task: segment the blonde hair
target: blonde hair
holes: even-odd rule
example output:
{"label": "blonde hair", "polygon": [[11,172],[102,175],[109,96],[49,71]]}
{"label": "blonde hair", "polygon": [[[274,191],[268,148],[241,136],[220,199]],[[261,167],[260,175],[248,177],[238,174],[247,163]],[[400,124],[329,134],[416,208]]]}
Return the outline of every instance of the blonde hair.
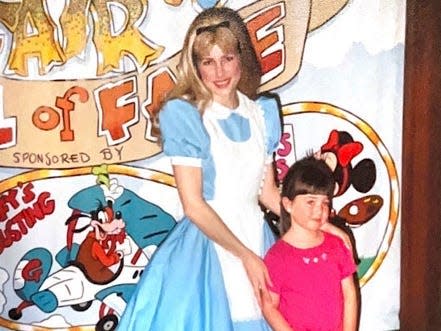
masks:
{"label": "blonde hair", "polygon": [[176,98],[182,98],[194,104],[202,114],[204,109],[212,99],[212,94],[206,87],[201,80],[197,68],[197,60],[211,51],[212,46],[217,45],[225,52],[238,52],[241,65],[241,76],[238,86],[238,90],[252,99],[257,98],[257,90],[260,84],[261,74],[261,69],[258,60],[245,24],[239,14],[235,11],[226,7],[214,7],[206,10],[200,13],[194,20],[190,26],[185,37],[178,68],[178,72],[177,83],[173,89],[168,95],[165,101]]}
{"label": "blonde hair", "polygon": [[[245,24],[237,12],[227,7],[216,7],[202,11],[192,22],[185,37],[177,70],[177,83],[162,101],[159,110],[170,99],[183,99],[193,104],[201,114],[212,99],[212,94],[199,77],[197,66],[198,59],[208,54],[213,46],[218,45],[224,52],[237,52],[240,58],[241,76],[237,88],[249,98],[253,100],[257,98],[257,91],[260,85],[261,75],[261,68]],[[157,144],[162,145],[159,123],[159,113],[155,112],[152,116],[152,135],[157,138]]]}

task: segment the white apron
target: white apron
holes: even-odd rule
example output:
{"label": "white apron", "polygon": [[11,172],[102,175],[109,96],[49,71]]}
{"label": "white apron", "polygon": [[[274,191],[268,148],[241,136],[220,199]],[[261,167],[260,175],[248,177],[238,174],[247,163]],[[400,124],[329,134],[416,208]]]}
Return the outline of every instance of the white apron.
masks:
{"label": "white apron", "polygon": [[[263,112],[256,103],[239,94],[240,105],[237,109],[231,110],[219,104],[215,103],[205,111],[203,118],[204,125],[210,137],[210,148],[215,167],[214,198],[208,202],[216,211],[224,222],[239,239],[244,244],[258,255],[262,257],[263,245],[263,214],[258,204],[258,197],[263,179],[266,157],[264,119]],[[240,260],[229,252],[216,244],[215,246],[221,266],[230,308],[233,321],[245,321],[261,318],[261,312],[245,270]],[[238,130],[245,135],[246,141],[233,141],[235,135],[234,130]],[[224,125],[234,133],[227,134],[221,125],[222,121]],[[230,122],[232,116],[239,120]],[[237,115],[242,116],[241,120]]]}

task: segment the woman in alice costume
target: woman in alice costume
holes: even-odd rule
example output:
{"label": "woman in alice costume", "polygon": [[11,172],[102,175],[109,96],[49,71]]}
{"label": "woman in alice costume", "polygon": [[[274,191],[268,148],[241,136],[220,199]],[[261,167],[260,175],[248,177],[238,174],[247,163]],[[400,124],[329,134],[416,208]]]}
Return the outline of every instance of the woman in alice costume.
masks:
{"label": "woman in alice costume", "polygon": [[[154,254],[129,302],[117,330],[163,331],[270,331],[269,327],[263,318],[260,310],[261,296],[268,295],[267,284],[271,284],[267,270],[261,258],[274,241],[274,236],[265,221],[259,203],[276,214],[280,213],[280,194],[274,178],[273,156],[281,134],[279,109],[276,99],[256,96],[262,73],[245,25],[238,13],[231,9],[223,7],[207,9],[198,15],[189,27],[180,58],[178,81],[159,114],[159,121],[164,153],[170,157],[178,191],[185,215]],[[341,231],[327,223],[324,230],[345,236]]]}

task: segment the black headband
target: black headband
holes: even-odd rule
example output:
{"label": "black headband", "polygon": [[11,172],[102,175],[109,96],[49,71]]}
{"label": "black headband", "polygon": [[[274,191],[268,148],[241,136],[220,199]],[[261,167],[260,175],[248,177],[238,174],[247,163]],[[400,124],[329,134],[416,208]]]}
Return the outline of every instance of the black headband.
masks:
{"label": "black headband", "polygon": [[230,27],[230,22],[228,21],[223,21],[217,24],[201,27],[197,28],[196,31],[196,35],[199,35],[204,32],[214,32],[219,28],[223,27],[228,28]]}

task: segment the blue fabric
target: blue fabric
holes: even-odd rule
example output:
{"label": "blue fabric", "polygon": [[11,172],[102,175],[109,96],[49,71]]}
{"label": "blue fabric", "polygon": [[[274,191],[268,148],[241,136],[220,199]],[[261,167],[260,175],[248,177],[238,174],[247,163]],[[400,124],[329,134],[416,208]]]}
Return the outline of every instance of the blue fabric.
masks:
{"label": "blue fabric", "polygon": [[231,140],[236,142],[240,142],[247,141],[251,136],[249,120],[233,112],[228,118],[219,120],[219,124],[227,137]]}
{"label": "blue fabric", "polygon": [[[117,330],[122,331],[132,330],[147,331],[271,331],[264,320],[242,322],[234,324],[231,320],[226,294],[223,283],[222,272],[213,243],[190,221],[186,217],[183,221],[179,222],[161,247],[157,251],[147,267],[140,280],[140,284],[133,294],[118,325]],[[274,236],[265,222],[265,252],[274,241]]]}
{"label": "blue fabric", "polygon": [[164,153],[169,156],[177,156],[192,157],[202,159],[207,157],[209,150],[209,137],[203,126],[201,115],[197,109],[193,105],[186,101],[179,99],[175,99],[166,103],[159,115],[160,128],[162,135]]}
{"label": "blue fabric", "polygon": [[266,143],[267,151],[268,155],[272,155],[278,147],[279,141],[281,134],[281,123],[279,111],[279,107],[277,103],[276,99],[268,97],[262,96],[257,99],[257,103],[263,108],[266,130]]}
{"label": "blue fabric", "polygon": [[[216,175],[212,157],[210,153],[210,138],[203,125],[202,118],[200,113],[195,106],[184,100],[179,99],[175,99],[167,102],[162,110],[159,114],[159,120],[163,141],[163,151],[168,156],[179,156],[196,158],[202,160],[202,167],[204,175],[203,190],[203,195],[205,199],[210,200],[214,197],[214,183]],[[281,127],[279,109],[276,99],[262,96],[255,101],[262,107],[266,130],[266,147],[268,156],[272,156],[278,146],[281,133]],[[245,141],[247,135],[230,132],[226,129],[226,122],[220,124],[226,135],[235,141]],[[249,127],[249,122],[241,116],[237,115],[233,117],[232,121],[246,121],[240,125]]]}
{"label": "blue fabric", "polygon": [[[203,126],[201,115],[197,109],[187,101],[176,99],[168,102],[159,114],[161,132],[163,137],[164,153],[170,156],[180,156],[200,158],[204,158],[208,157],[209,147],[209,137]],[[274,98],[264,97],[259,97],[256,101],[262,108],[265,121],[266,131],[266,145],[269,156],[275,151],[278,145],[281,134],[281,127],[279,109],[277,102]],[[226,120],[220,121],[228,121],[245,122],[241,124],[245,129],[245,133],[236,134],[228,132],[224,123],[220,123],[224,130],[226,135],[235,141],[242,141],[246,140],[247,132],[249,137],[249,125],[247,120],[238,115],[232,115]]]}
{"label": "blue fabric", "polygon": [[256,321],[251,321],[235,323],[234,327],[234,331],[272,331],[272,330],[266,322],[261,320],[254,320]]}
{"label": "blue fabric", "polygon": [[203,195],[206,200],[212,200],[214,193],[214,182],[216,175],[212,157],[210,153],[210,138],[203,125],[202,119],[201,115],[195,106],[184,100],[179,99],[175,99],[167,102],[159,114],[159,118],[160,128],[162,135],[163,150],[166,155],[171,157],[180,156],[201,159],[204,176],[203,189]]}

